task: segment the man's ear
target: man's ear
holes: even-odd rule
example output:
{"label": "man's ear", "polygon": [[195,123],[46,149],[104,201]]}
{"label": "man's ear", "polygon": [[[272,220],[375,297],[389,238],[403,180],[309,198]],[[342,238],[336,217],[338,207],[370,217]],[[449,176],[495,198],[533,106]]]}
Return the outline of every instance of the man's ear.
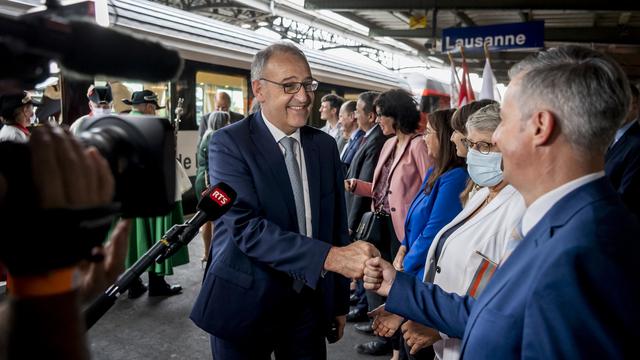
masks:
{"label": "man's ear", "polygon": [[542,146],[548,144],[552,139],[556,125],[557,120],[554,114],[547,110],[543,110],[545,111],[540,111],[533,114],[529,124],[533,133],[533,144],[537,146]]}
{"label": "man's ear", "polygon": [[264,95],[262,91],[263,89],[263,85],[261,81],[259,80],[254,80],[251,82],[252,90],[254,95],[258,100],[261,103],[265,101]]}

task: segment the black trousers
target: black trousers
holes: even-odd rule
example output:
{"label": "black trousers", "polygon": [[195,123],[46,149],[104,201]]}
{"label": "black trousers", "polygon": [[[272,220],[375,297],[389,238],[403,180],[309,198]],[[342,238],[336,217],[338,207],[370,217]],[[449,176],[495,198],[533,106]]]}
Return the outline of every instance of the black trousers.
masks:
{"label": "black trousers", "polygon": [[[400,247],[400,243],[397,238],[390,215],[388,214],[382,214],[381,231],[380,237],[381,241],[377,244],[374,244],[380,252],[383,259],[387,261],[392,262],[396,255]],[[366,295],[370,311],[385,303],[386,298],[378,295],[372,292],[368,291]],[[402,337],[397,334],[401,334],[399,331],[392,338],[378,337],[379,340],[384,342],[391,343],[394,350],[399,350],[402,343]]]}

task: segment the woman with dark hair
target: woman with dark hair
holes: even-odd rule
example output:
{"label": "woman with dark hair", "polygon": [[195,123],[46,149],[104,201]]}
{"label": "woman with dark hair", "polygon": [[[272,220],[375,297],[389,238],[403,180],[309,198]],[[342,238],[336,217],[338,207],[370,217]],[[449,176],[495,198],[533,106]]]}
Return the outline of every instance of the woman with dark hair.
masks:
{"label": "woman with dark hair", "polygon": [[[467,148],[463,142],[467,135],[466,124],[469,117],[479,110],[488,105],[493,104],[498,104],[498,102],[493,100],[486,99],[484,100],[474,101],[457,109],[453,114],[451,121],[451,125],[454,131],[450,139],[456,146],[457,155],[465,159],[467,155]],[[463,206],[466,204],[470,197],[474,195],[477,190],[477,187],[475,183],[469,179],[465,188],[459,196]]]}
{"label": "woman with dark hair", "polygon": [[[409,205],[417,192],[432,162],[425,143],[417,130],[420,118],[416,103],[411,94],[403,90],[395,89],[380,94],[374,103],[377,115],[378,122],[385,136],[395,135],[386,141],[381,151],[374,174],[372,183],[356,179],[345,180],[345,189],[360,196],[373,198],[371,211],[376,211],[382,216],[380,243],[375,244],[383,257],[389,261],[393,260],[400,246],[400,240],[404,238],[404,224]],[[357,352],[375,355],[381,355],[387,353],[389,349],[388,343],[373,341],[358,345]],[[384,299],[373,293],[367,292],[370,309],[376,308],[383,303]],[[398,337],[394,345],[394,358],[397,358],[400,342]]]}
{"label": "woman with dark hair", "polygon": [[451,221],[462,209],[462,205],[458,199],[459,195],[464,189],[468,178],[464,158],[459,157],[456,153],[455,145],[449,140],[453,132],[450,122],[453,110],[438,110],[429,115],[424,137],[429,153],[434,159],[434,164],[429,170],[418,193],[412,203],[405,222],[405,237],[394,261],[396,269],[412,274],[420,278],[424,277],[424,266],[427,252],[434,237],[442,227]]}

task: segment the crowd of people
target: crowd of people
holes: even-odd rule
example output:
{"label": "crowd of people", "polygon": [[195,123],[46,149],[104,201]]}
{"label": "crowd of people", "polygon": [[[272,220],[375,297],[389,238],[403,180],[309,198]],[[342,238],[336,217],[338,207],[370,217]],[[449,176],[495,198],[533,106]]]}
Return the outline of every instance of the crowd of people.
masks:
{"label": "crowd of people", "polygon": [[[633,272],[637,244],[640,190],[640,102],[638,91],[614,61],[592,49],[568,46],[542,51],[520,62],[510,72],[511,81],[501,104],[490,100],[475,101],[455,109],[435,110],[422,122],[415,98],[403,89],[361,93],[356,100],[346,100],[335,94],[322,96],[318,110],[326,125],[318,130],[307,125],[318,83],[313,77],[304,53],[294,45],[276,42],[256,54],[250,70],[255,108],[246,117],[229,111],[230,97],[224,92],[216,93],[215,108],[200,119],[195,194],[203,194],[209,185],[224,181],[239,194],[229,213],[203,227],[205,278],[189,318],[209,335],[214,359],[307,359],[326,359],[326,342],[341,339],[347,322],[354,322],[356,330],[376,337],[355,347],[359,354],[390,355],[392,359],[525,358],[626,358],[636,353],[639,289]],[[64,268],[44,274],[14,274],[9,292],[15,297],[7,310],[19,318],[30,311],[42,312],[42,304],[31,301],[50,298],[74,321],[64,327],[77,341],[71,346],[48,346],[76,358],[85,357],[74,294],[110,281],[149,249],[171,225],[184,221],[180,199],[184,187],[179,189],[174,209],[164,217],[131,219],[115,225],[106,252],[109,264],[88,274],[82,286],[73,285]],[[105,167],[95,149],[83,150],[63,130],[45,126],[32,137],[33,162],[50,161],[41,149],[70,150],[86,163],[96,161],[97,166],[75,169],[57,162],[60,192],[74,185],[68,171],[91,177]],[[0,141],[29,142],[28,124],[36,104],[26,92],[0,98],[3,125]],[[182,289],[163,280],[173,267],[189,260],[185,250],[149,270],[149,296],[178,295]],[[108,86],[90,86],[87,95],[91,114],[77,120],[70,130],[76,133],[86,119],[109,112],[114,99]],[[130,114],[153,115],[160,107],[157,95],[145,89],[122,101],[133,108]],[[42,207],[70,207],[106,203],[107,195],[99,199],[58,198]],[[140,278],[128,292],[135,299],[148,290]],[[31,353],[21,342],[9,354]],[[112,184],[103,184],[97,193],[112,194]],[[11,337],[30,332],[15,324]],[[46,292],[34,290],[34,283],[45,284]],[[129,245],[123,240],[131,230]]]}

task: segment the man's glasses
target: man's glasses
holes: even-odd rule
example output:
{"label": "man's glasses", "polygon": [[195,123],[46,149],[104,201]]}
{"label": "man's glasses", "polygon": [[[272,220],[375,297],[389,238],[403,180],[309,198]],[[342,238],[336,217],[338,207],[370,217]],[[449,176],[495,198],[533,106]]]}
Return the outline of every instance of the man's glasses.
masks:
{"label": "man's glasses", "polygon": [[261,78],[258,80],[263,80],[274,84],[282,87],[285,93],[290,94],[295,94],[303,87],[306,92],[314,92],[318,89],[319,81],[313,80],[302,82],[295,82],[279,83],[265,78]]}
{"label": "man's glasses", "polygon": [[461,139],[461,141],[466,148],[470,149],[474,149],[478,151],[483,154],[488,154],[494,145],[488,142],[483,141],[473,142],[466,138]]}

